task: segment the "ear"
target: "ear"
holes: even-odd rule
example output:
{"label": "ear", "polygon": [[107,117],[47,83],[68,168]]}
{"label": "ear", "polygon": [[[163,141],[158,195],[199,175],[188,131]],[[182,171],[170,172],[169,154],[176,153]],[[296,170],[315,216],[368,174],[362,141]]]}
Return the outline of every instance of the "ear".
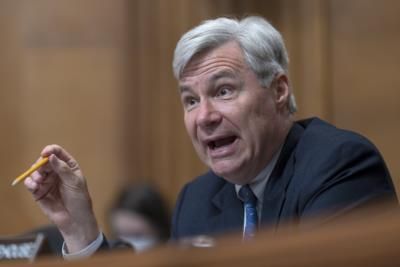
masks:
{"label": "ear", "polygon": [[290,92],[289,85],[289,80],[286,74],[278,74],[275,79],[274,84],[275,85],[273,89],[275,93],[275,101],[278,108],[282,110],[283,108],[287,108],[288,106],[289,96]]}

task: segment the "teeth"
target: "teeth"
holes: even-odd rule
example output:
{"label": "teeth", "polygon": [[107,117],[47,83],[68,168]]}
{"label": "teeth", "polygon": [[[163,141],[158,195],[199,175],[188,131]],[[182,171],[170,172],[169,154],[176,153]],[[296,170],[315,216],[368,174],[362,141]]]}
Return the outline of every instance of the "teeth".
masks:
{"label": "teeth", "polygon": [[212,149],[218,148],[223,146],[231,144],[237,138],[233,136],[231,137],[224,138],[214,141],[213,141],[209,143],[209,147]]}

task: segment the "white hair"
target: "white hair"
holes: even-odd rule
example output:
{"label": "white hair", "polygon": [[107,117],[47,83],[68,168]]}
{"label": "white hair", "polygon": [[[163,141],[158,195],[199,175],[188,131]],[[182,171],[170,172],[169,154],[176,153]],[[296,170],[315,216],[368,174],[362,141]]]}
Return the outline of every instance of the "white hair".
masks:
{"label": "white hair", "polygon": [[[208,49],[215,48],[229,41],[236,41],[242,49],[245,59],[247,63],[257,76],[262,86],[269,87],[277,74],[283,73],[288,75],[288,55],[281,35],[271,24],[261,17],[252,16],[240,20],[228,18],[219,18],[212,20],[207,20],[183,35],[177,44],[174,55],[173,66],[174,76],[179,80],[184,69],[189,62],[195,55]],[[289,112],[294,113],[297,109],[296,102],[293,94],[290,89],[290,95],[288,104]]]}

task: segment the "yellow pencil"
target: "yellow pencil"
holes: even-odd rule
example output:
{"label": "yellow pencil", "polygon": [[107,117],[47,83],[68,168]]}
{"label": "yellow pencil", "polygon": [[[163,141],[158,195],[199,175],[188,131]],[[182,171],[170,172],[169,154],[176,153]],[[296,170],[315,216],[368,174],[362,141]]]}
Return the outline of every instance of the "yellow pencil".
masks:
{"label": "yellow pencil", "polygon": [[26,178],[35,171],[45,164],[49,161],[48,157],[46,157],[44,158],[35,164],[30,168],[19,176],[13,181],[11,185],[14,186]]}

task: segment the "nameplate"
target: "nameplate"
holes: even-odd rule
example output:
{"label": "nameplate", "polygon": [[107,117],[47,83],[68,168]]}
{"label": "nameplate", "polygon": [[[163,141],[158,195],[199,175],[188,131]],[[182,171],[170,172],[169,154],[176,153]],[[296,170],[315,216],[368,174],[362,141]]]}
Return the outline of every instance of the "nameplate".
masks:
{"label": "nameplate", "polygon": [[39,233],[40,234],[26,236],[14,237],[0,237],[0,261],[19,260],[25,260],[33,262],[43,248],[43,246],[45,239],[44,235]]}

